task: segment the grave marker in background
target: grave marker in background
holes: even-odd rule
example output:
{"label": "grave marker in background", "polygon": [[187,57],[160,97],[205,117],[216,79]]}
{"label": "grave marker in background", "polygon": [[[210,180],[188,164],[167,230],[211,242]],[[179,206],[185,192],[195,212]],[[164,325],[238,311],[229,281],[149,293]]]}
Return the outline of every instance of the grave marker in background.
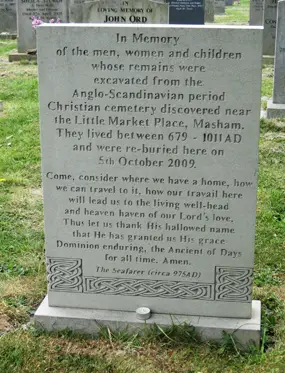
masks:
{"label": "grave marker in background", "polygon": [[285,117],[285,1],[283,0],[278,2],[277,19],[277,30],[276,37],[275,54],[274,77],[273,100],[269,101],[267,107],[267,118],[280,118]]}
{"label": "grave marker in background", "polygon": [[214,0],[206,0],[204,1],[205,13],[205,22],[210,23],[214,23]]}
{"label": "grave marker in background", "polygon": [[204,24],[204,0],[169,0],[169,24]]}
{"label": "grave marker in background", "polygon": [[[202,328],[207,324],[212,333],[203,335],[210,338],[222,337],[222,330],[235,330],[245,340],[253,339],[259,344],[260,318],[260,305],[251,300],[254,244],[261,76],[261,28],[235,27],[184,27],[161,25],[156,27],[108,25],[101,26],[83,25],[45,25],[38,28],[38,50],[43,180],[49,306],[45,300],[36,313],[36,320],[48,329],[71,328],[91,333],[99,328],[94,319],[107,324],[136,324],[135,312],[138,307],[148,307],[155,314],[147,322],[172,323],[171,317],[160,315],[166,312]],[[251,320],[208,319],[200,316],[240,318]],[[180,315],[199,315],[190,320]]]}
{"label": "grave marker in background", "polygon": [[131,0],[127,1],[119,0],[101,0],[97,1],[79,0],[70,0],[69,13],[70,22],[81,23],[137,23],[142,24],[155,23],[168,23],[168,5],[165,1],[155,2],[148,0]]}
{"label": "grave marker in background", "polygon": [[214,0],[214,11],[216,15],[221,15],[225,14],[225,0]]}
{"label": "grave marker in background", "polygon": [[264,0],[264,18],[263,23],[264,27],[263,36],[263,55],[268,56],[266,55],[270,56],[274,55],[275,49],[276,29],[277,7],[277,0]]}
{"label": "grave marker in background", "polygon": [[264,0],[250,0],[250,25],[263,25],[263,18],[264,4]]}
{"label": "grave marker in background", "polygon": [[0,33],[5,32],[7,32],[11,34],[15,34],[17,33],[17,29],[16,8],[16,0],[0,0]]}
{"label": "grave marker in background", "polygon": [[47,22],[53,18],[55,19],[60,18],[62,22],[66,22],[68,20],[67,13],[67,1],[63,0],[51,1],[39,0],[36,2],[28,2],[25,0],[18,0],[17,7],[17,15],[18,37],[18,52],[24,53],[28,50],[36,48],[36,36],[35,31],[32,27],[32,22],[31,17],[33,16],[40,17],[43,21]]}

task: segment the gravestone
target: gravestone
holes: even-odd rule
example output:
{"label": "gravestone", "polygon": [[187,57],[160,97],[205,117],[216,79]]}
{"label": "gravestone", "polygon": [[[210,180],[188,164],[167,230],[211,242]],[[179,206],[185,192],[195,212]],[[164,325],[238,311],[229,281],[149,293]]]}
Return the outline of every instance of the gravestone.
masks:
{"label": "gravestone", "polygon": [[275,49],[276,28],[277,6],[277,0],[264,0],[264,18],[263,23],[264,27],[263,36],[263,55],[268,56],[274,55]]}
{"label": "gravestone", "polygon": [[60,18],[62,22],[66,22],[68,18],[67,17],[67,4],[66,0],[62,0],[50,1],[41,0],[35,1],[19,0],[17,3],[17,15],[18,37],[18,52],[23,53],[30,49],[36,49],[36,35],[35,31],[32,27],[32,16],[40,17],[44,22],[48,22],[51,19],[55,19]]}
{"label": "gravestone", "polygon": [[214,0],[214,11],[215,15],[221,15],[225,14],[225,0]]}
{"label": "gravestone", "polygon": [[273,100],[269,101],[267,105],[267,118],[280,118],[285,117],[285,0],[283,0],[278,2],[277,21],[277,30],[276,37],[275,54],[274,77]]}
{"label": "gravestone", "polygon": [[226,6],[232,6],[233,4],[233,0],[226,0]]}
{"label": "gravestone", "polygon": [[169,0],[169,24],[204,24],[204,0]]}
{"label": "gravestone", "polygon": [[16,10],[16,0],[0,0],[0,34],[3,32],[7,32],[11,34],[13,34],[17,33],[17,29]]}
{"label": "gravestone", "polygon": [[263,18],[264,4],[264,0],[250,0],[250,25],[263,25]]}
{"label": "gravestone", "polygon": [[148,0],[130,0],[126,1],[120,0],[101,0],[97,1],[79,0],[70,0],[69,11],[69,16],[70,22],[81,23],[140,23],[144,24],[153,23],[168,23],[168,5],[165,0],[156,2]]}
{"label": "gravestone", "polygon": [[92,333],[99,329],[96,321],[116,327],[130,325],[145,326],[136,316],[136,310],[143,307],[146,315],[153,312],[147,323],[168,324],[174,320],[189,322],[203,332],[203,338],[222,338],[222,330],[236,331],[245,344],[253,339],[258,345],[260,334],[260,304],[252,301],[252,279],[253,273],[261,76],[262,27],[226,27],[109,25],[86,25],[43,25],[37,29],[42,159],[48,287],[48,296],[36,313],[35,320],[48,330],[68,327],[78,331]]}
{"label": "gravestone", "polygon": [[120,0],[106,0],[98,1],[76,0],[71,0],[70,5],[70,21],[78,23],[89,23],[93,22],[100,23],[127,23],[146,24],[150,23],[155,24],[204,24],[204,19],[203,0],[169,0],[171,1],[133,0],[126,1]]}
{"label": "gravestone", "polygon": [[205,0],[204,4],[205,14],[205,22],[210,23],[214,23],[214,0]]}

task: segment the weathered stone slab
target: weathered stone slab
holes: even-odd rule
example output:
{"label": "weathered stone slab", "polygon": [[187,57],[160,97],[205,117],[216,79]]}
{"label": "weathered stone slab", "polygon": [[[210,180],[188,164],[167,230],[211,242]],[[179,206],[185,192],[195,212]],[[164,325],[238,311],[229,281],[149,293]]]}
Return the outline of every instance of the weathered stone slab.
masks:
{"label": "weathered stone slab", "polygon": [[188,324],[194,327],[196,332],[203,341],[211,341],[220,342],[224,341],[224,333],[231,334],[238,348],[249,350],[253,346],[260,346],[261,318],[261,306],[260,301],[252,301],[252,318],[247,320],[232,318],[203,317],[179,315],[171,316],[168,314],[153,314],[149,320],[141,321],[136,318],[135,312],[98,310],[88,309],[80,309],[56,307],[50,307],[48,304],[48,297],[46,297],[36,312],[34,318],[36,327],[49,331],[55,331],[68,329],[81,334],[96,335],[100,332],[100,327],[106,326],[113,330],[126,330],[128,327],[128,331],[138,333],[148,327],[153,327],[154,324],[164,328],[174,324],[179,325]]}
{"label": "weathered stone slab", "polygon": [[69,14],[70,22],[83,23],[120,23],[161,24],[168,24],[168,5],[165,0],[156,2],[148,0],[130,0],[126,1],[120,0],[101,0],[97,1],[79,0],[70,0],[70,12]]}
{"label": "weathered stone slab", "polygon": [[52,1],[38,0],[19,0],[17,3],[17,14],[18,36],[18,52],[23,53],[30,49],[36,49],[36,31],[32,27],[32,16],[40,17],[44,22],[48,22],[51,19],[55,19],[60,18],[62,22],[66,22],[68,18],[67,17],[67,0],[56,0]]}
{"label": "weathered stone slab", "polygon": [[152,312],[206,316],[250,318],[254,247],[260,104],[262,27],[188,27],[161,25],[154,27],[127,25],[43,25],[37,30],[40,97],[40,108],[47,264],[50,306],[132,311],[147,306]]}
{"label": "weathered stone slab", "polygon": [[220,15],[225,14],[225,0],[214,0],[214,12],[216,15]]}
{"label": "weathered stone slab", "polygon": [[205,0],[205,22],[208,23],[214,23],[214,0]]}
{"label": "weathered stone slab", "polygon": [[275,49],[276,28],[277,6],[277,0],[264,0],[264,18],[263,25],[264,23],[263,42],[263,55],[274,55]]}
{"label": "weathered stone slab", "polygon": [[7,32],[13,34],[13,33],[17,33],[17,29],[16,8],[16,0],[0,0],[0,33],[3,32]]}
{"label": "weathered stone slab", "polygon": [[273,101],[268,103],[267,108],[267,118],[278,118],[285,117],[285,0],[278,1],[277,24],[276,42],[275,49],[275,54],[274,77]]}
{"label": "weathered stone slab", "polygon": [[263,25],[263,20],[264,4],[264,0],[250,0],[250,25]]}

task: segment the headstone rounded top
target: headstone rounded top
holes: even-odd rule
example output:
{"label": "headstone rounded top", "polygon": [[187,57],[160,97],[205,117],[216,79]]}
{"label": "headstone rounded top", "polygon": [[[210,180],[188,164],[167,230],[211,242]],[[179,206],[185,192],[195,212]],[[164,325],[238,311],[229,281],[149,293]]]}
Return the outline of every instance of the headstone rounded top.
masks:
{"label": "headstone rounded top", "polygon": [[150,318],[151,310],[147,307],[139,307],[136,311],[136,315],[137,319],[142,320],[146,320]]}

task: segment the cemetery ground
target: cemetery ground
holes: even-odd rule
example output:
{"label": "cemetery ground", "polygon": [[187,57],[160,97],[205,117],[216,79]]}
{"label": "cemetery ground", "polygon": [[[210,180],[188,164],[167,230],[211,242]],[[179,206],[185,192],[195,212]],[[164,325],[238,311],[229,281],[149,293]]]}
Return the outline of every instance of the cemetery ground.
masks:
{"label": "cemetery ground", "polygon": [[[46,293],[44,254],[43,214],[41,189],[37,67],[34,63],[7,63],[8,52],[16,48],[15,42],[0,40],[0,98],[4,103],[4,112],[0,114],[0,304],[0,372],[11,373],[65,372],[154,373],[174,372],[178,373],[219,372],[285,372],[285,366],[285,197],[285,121],[261,119],[261,124],[255,262],[254,298],[262,301],[262,327],[261,346],[246,353],[241,352],[233,336],[225,335],[221,346],[200,342],[191,326],[175,325],[166,330],[155,327],[139,336],[127,332],[115,333],[105,327],[97,338],[76,336],[69,332],[55,333],[38,332],[30,321],[34,312]],[[273,67],[269,65],[263,67],[262,108],[266,105],[267,98],[272,96]],[[246,2],[241,1],[241,5],[248,6]],[[230,14],[233,20],[238,16]]]}

